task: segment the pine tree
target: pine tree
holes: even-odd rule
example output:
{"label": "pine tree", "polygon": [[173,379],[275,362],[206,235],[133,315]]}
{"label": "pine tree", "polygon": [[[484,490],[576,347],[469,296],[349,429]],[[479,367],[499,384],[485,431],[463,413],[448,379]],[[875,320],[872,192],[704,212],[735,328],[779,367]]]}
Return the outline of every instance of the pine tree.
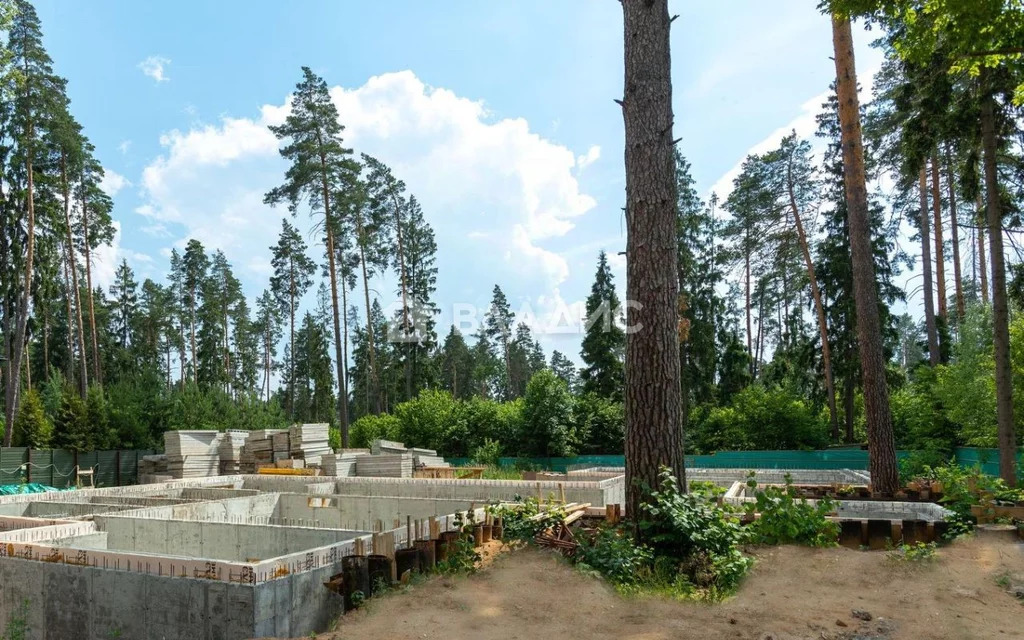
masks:
{"label": "pine tree", "polygon": [[440,352],[437,357],[440,381],[440,387],[450,393],[455,399],[468,399],[480,391],[473,385],[474,363],[472,353],[461,333],[452,325],[440,348]]}
{"label": "pine tree", "polygon": [[570,391],[574,393],[578,392],[579,382],[579,374],[575,365],[572,361],[558,350],[554,350],[551,355],[550,368],[558,377],[564,381]]}
{"label": "pine tree", "polygon": [[581,344],[581,358],[584,363],[580,375],[583,393],[593,393],[604,398],[619,400],[623,397],[625,334],[619,323],[621,310],[607,256],[603,250],[599,254],[595,280],[586,302],[586,332]]}
{"label": "pine tree", "polygon": [[[277,244],[271,248],[274,273],[270,282],[272,292],[279,306],[279,313],[287,316],[289,320],[289,353],[295,354],[295,324],[298,302],[312,284],[312,277],[316,268],[314,263],[306,254],[307,247],[297,229],[282,219],[282,229]],[[289,416],[294,415],[294,363],[289,359],[287,386],[288,392],[285,403],[285,409]]]}
{"label": "pine tree", "polygon": [[[307,67],[302,67],[303,78],[297,85],[292,100],[292,109],[284,124],[269,127],[278,139],[290,141],[279,153],[292,164],[286,173],[285,183],[266,194],[265,201],[270,204],[286,203],[294,216],[302,203],[308,202],[312,214],[324,232],[331,286],[336,356],[335,361],[340,382],[344,377],[345,360],[342,354],[341,320],[344,310],[339,308],[335,244],[335,235],[338,229],[338,199],[344,197],[353,188],[359,168],[352,158],[352,151],[343,145],[342,133],[345,128],[340,124],[337,109],[331,100],[326,83]],[[338,412],[343,447],[348,447],[348,425],[347,402],[339,397]]]}
{"label": "pine tree", "polygon": [[[257,302],[254,323],[254,331],[259,335],[262,355],[263,378],[261,385],[261,394],[265,401],[269,401],[271,392],[271,382],[270,377],[275,365],[276,348],[281,335],[280,305],[270,290],[264,290]],[[294,374],[291,375],[292,385],[295,385]],[[294,354],[294,348],[290,349]]]}
{"label": "pine tree", "polygon": [[197,314],[209,266],[209,260],[206,255],[203,245],[197,239],[190,239],[180,262],[180,274],[179,278],[181,285],[180,293],[184,312],[183,316],[188,326],[188,339],[192,384],[198,383],[197,342],[196,338],[198,322]]}
{"label": "pine tree", "polygon": [[437,374],[430,361],[430,354],[437,348],[436,317],[440,312],[433,299],[436,289],[438,270],[436,264],[437,247],[433,229],[425,219],[421,208],[415,196],[410,196],[407,207],[408,214],[404,218],[403,242],[401,252],[405,254],[402,260],[406,277],[406,294],[404,299],[409,310],[396,312],[395,324],[401,326],[407,315],[411,332],[405,331],[402,340],[395,345],[402,360],[405,377],[405,398],[411,398],[417,389],[422,389],[433,382]]}

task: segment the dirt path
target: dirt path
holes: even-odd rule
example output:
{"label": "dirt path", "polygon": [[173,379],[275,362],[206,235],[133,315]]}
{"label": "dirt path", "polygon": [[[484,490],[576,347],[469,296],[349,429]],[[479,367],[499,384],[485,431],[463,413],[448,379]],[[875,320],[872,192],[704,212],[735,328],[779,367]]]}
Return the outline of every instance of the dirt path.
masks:
{"label": "dirt path", "polygon": [[[322,635],[319,640],[414,640],[530,640],[538,638],[568,638],[650,640],[732,638],[760,640],[819,639],[937,639],[1024,638],[1024,605],[996,583],[999,576],[1009,572],[1015,584],[1024,584],[1024,550],[1019,546],[988,546],[972,540],[942,549],[928,565],[907,567],[887,559],[884,553],[855,551],[843,548],[820,550],[792,547],[759,550],[757,565],[734,598],[717,605],[677,602],[652,597],[624,598],[600,581],[583,575],[548,553],[527,548],[500,556],[490,568],[470,577],[436,578],[393,595],[370,601],[365,609],[344,616],[335,632]],[[870,623],[854,617],[853,608],[872,614]]]}

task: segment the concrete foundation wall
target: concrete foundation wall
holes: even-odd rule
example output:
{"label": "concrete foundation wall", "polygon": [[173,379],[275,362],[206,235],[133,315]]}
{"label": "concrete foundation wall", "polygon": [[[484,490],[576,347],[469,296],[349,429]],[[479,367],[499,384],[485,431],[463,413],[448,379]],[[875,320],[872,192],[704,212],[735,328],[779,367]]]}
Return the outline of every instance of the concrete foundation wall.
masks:
{"label": "concrete foundation wall", "polygon": [[610,498],[616,494],[616,481],[606,481],[601,483],[572,481],[568,482],[479,480],[437,480],[390,478],[337,478],[335,491],[338,495],[405,497],[475,501],[480,503],[497,500],[510,501],[520,497],[536,496],[539,490],[542,497],[559,496],[564,489],[567,502],[588,502],[595,506],[605,506],[606,492]]}
{"label": "concrete foundation wall", "polygon": [[113,550],[240,562],[251,562],[303,551],[355,538],[363,533],[343,530],[189,521],[161,520],[141,518],[96,516],[95,523],[98,530],[107,532],[107,549]]}
{"label": "concrete foundation wall", "polygon": [[[137,640],[242,640],[252,637],[255,626],[254,591],[253,586],[190,578],[170,578],[140,573],[4,558],[0,565],[0,620],[24,619],[28,627],[26,640],[107,640],[114,638]],[[296,593],[303,594],[306,581],[301,581]]]}
{"label": "concrete foundation wall", "polygon": [[472,501],[453,499],[433,499],[429,498],[334,496],[314,497],[292,494],[281,494],[275,514],[278,523],[310,523],[314,526],[361,530],[373,530],[378,522],[383,523],[385,529],[397,528],[405,524],[407,517],[414,519],[424,519],[434,516],[442,516],[469,509],[473,505]]}

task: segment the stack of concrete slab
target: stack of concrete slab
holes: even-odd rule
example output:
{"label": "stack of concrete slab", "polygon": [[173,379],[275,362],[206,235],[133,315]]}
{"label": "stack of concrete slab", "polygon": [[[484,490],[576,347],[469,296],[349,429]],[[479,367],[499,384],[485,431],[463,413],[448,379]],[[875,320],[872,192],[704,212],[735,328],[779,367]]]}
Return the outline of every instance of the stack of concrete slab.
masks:
{"label": "stack of concrete slab", "polygon": [[145,484],[162,481],[156,477],[166,478],[170,478],[168,471],[168,463],[166,454],[144,455],[138,463],[138,475],[140,484]]}
{"label": "stack of concrete slab", "polygon": [[290,438],[287,430],[282,430],[281,432],[272,434],[272,458],[275,463],[281,460],[290,459]]}
{"label": "stack of concrete slab", "polygon": [[242,453],[244,445],[250,434],[250,431],[236,430],[229,430],[224,433],[219,447],[220,459],[220,471],[222,475],[234,475],[242,472]]}
{"label": "stack of concrete slab", "polygon": [[371,451],[372,455],[391,454],[402,454],[407,452],[407,448],[400,442],[390,441],[379,439],[371,442]]}
{"label": "stack of concrete slab", "polygon": [[393,477],[408,478],[412,477],[413,467],[413,455],[408,452],[396,454],[364,455],[356,457],[356,475],[363,477]]}
{"label": "stack of concrete slab", "polygon": [[169,475],[175,478],[185,478],[215,476],[219,474],[220,459],[219,448],[223,434],[216,431],[168,431],[164,433],[165,443],[165,452],[167,456],[167,468]]}
{"label": "stack of concrete slab", "polygon": [[304,424],[292,426],[289,430],[291,453],[292,458],[303,459],[307,466],[320,464],[323,456],[334,453],[329,444],[329,426],[326,422],[317,424]]}
{"label": "stack of concrete slab", "polygon": [[272,439],[274,435],[285,431],[277,429],[262,429],[252,431],[243,446],[241,458],[243,473],[256,473],[261,466],[272,466],[275,461],[273,455],[274,449]]}
{"label": "stack of concrete slab", "polygon": [[333,454],[328,454],[321,457],[321,465],[323,474],[329,476],[352,477],[357,475],[356,465],[358,457],[365,456],[370,456],[369,449],[349,449]]}
{"label": "stack of concrete slab", "polygon": [[438,456],[435,450],[416,448],[411,448],[407,450],[412,454],[415,468],[428,467],[450,467],[451,465],[445,462],[443,457]]}

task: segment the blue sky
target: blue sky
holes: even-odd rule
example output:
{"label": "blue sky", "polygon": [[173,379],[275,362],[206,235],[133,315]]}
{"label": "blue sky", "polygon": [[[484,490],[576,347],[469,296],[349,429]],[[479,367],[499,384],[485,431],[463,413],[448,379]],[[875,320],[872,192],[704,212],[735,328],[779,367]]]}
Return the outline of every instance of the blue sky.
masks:
{"label": "blue sky", "polygon": [[[265,125],[280,121],[302,65],[311,66],[331,87],[351,146],[384,159],[418,196],[437,235],[442,335],[457,304],[486,306],[494,283],[501,284],[516,310],[528,304],[538,329],[577,309],[589,290],[599,249],[614,254],[624,248],[622,114],[613,99],[622,96],[622,9],[614,0],[391,2],[229,0],[152,3],[129,0],[36,0],[48,47],[58,72],[68,78],[73,113],[82,123],[109,175],[120,232],[114,247],[100,253],[99,281],[109,283],[114,263],[125,257],[140,276],[163,280],[170,249],[194,237],[226,253],[251,298],[268,285],[269,249],[287,212],[264,207],[261,195],[281,181],[285,166]],[[793,127],[806,136],[813,132],[813,118],[834,74],[829,21],[808,0],[674,2],[673,67],[675,130],[702,192],[724,191],[746,153],[766,150]],[[579,334],[562,328],[539,336],[548,353],[555,347],[577,358]],[[868,47],[872,34],[855,30],[862,84],[879,65],[880,55]],[[393,296],[394,276],[373,283],[387,303]],[[617,284],[624,293],[622,264],[616,259]],[[310,220],[300,215],[296,224],[308,235]]]}

